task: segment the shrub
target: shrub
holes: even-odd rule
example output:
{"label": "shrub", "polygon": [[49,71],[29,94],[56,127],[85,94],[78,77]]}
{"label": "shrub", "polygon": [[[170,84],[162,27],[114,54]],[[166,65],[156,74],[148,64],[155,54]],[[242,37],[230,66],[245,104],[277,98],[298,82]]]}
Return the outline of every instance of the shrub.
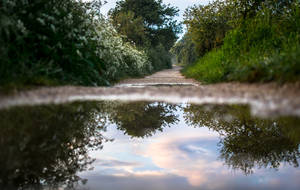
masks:
{"label": "shrub", "polygon": [[147,50],[147,53],[151,62],[153,66],[153,69],[156,71],[164,69],[170,69],[172,66],[171,55],[167,50],[166,52],[165,48],[160,44],[154,48],[151,48]]}
{"label": "shrub", "polygon": [[276,12],[269,7],[263,7],[257,12],[255,16],[242,21],[239,26],[227,33],[224,39],[224,45],[220,48],[210,52],[198,60],[196,64],[185,69],[184,73],[188,76],[193,77],[205,82],[237,81],[250,82],[260,82],[277,81],[281,82],[296,81],[300,80],[300,24],[300,5],[296,2],[280,12]]}
{"label": "shrub", "polygon": [[223,53],[223,51],[217,50],[215,49],[205,55],[195,63],[191,65],[186,67],[183,71],[184,72],[182,73],[188,77],[195,78],[202,81],[203,82],[207,83],[211,83],[218,82],[224,80],[224,78],[226,71],[226,64],[224,64],[225,59]]}
{"label": "shrub", "polygon": [[152,68],[147,56],[144,52],[138,50],[133,46],[124,42],[113,28],[102,16],[99,12],[100,1],[85,2],[74,0],[37,0],[33,1],[25,0],[5,0],[0,3],[0,73],[0,85],[17,84],[25,85],[44,84],[64,84],[87,85],[108,85],[110,81],[114,81],[127,75],[142,75],[148,73]]}

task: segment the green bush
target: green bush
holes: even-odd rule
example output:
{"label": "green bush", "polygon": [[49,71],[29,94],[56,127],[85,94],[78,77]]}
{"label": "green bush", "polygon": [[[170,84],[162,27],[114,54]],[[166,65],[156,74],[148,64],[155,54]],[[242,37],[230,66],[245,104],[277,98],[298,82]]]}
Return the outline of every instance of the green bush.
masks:
{"label": "green bush", "polygon": [[195,63],[194,64],[187,67],[183,70],[184,75],[188,77],[199,79],[204,82],[208,83],[212,83],[217,82],[224,80],[225,71],[224,66],[224,56],[222,51],[216,50],[212,50],[212,51],[208,53],[205,55]]}
{"label": "green bush", "polygon": [[175,57],[176,55],[176,60],[177,64],[182,65],[188,65],[193,63],[197,60],[197,56],[195,47],[195,43],[192,41],[191,36],[187,33],[172,47],[171,52]]}
{"label": "green bush", "polygon": [[171,55],[168,51],[167,52],[161,44],[154,48],[150,48],[147,52],[148,55],[151,62],[153,66],[154,71],[162,70],[163,69],[168,69],[172,68]]}
{"label": "green bush", "polygon": [[43,85],[64,84],[87,85],[108,85],[110,81],[114,81],[126,76],[139,75],[143,75],[151,71],[152,68],[147,56],[144,52],[138,50],[133,46],[123,41],[121,37],[107,21],[102,16],[99,12],[100,1],[85,2],[74,0],[5,0],[0,3],[0,86],[9,85]]}
{"label": "green bush", "polygon": [[240,25],[227,33],[224,39],[224,44],[221,48],[213,50],[201,58],[193,65],[185,69],[184,74],[202,81],[210,83],[212,82],[231,81],[257,82],[280,81],[278,82],[299,81],[300,79],[300,11],[299,4],[295,2],[291,7],[279,13],[275,13],[272,9],[266,7],[260,10],[255,16],[242,21]]}

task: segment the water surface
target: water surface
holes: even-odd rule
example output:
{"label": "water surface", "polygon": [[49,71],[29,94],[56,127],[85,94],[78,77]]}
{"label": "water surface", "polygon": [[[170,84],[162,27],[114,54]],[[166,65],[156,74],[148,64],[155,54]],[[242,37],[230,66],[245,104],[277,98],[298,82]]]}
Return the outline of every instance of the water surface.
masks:
{"label": "water surface", "polygon": [[287,116],[265,119],[251,116],[248,106],[240,105],[208,105],[172,104],[156,102],[131,102],[103,101],[99,102],[77,102],[68,104],[16,107],[0,110],[0,189],[60,189],[146,190],[165,190],[232,189],[300,189],[299,151],[300,135],[300,118]]}

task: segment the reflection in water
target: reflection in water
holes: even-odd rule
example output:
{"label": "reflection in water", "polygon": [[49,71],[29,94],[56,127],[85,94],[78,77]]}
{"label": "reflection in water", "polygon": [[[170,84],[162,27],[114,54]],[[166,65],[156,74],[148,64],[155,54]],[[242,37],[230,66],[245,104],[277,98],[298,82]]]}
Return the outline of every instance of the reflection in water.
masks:
{"label": "reflection in water", "polygon": [[124,131],[124,133],[130,136],[135,137],[149,137],[153,135],[157,131],[163,131],[163,128],[175,123],[178,122],[178,115],[174,114],[178,106],[162,103],[155,103],[139,102],[134,103],[110,103],[110,109],[106,109],[106,111],[109,116],[110,120],[116,124],[118,129]]}
{"label": "reflection in water", "polygon": [[[184,121],[190,126],[198,128],[208,128],[220,135],[219,150],[219,158],[232,168],[241,170],[246,174],[252,174],[257,167],[278,169],[283,162],[298,168],[300,133],[300,118],[289,118],[265,119],[255,118],[250,115],[249,110],[246,106],[206,106],[184,105],[173,105],[161,103],[138,102],[134,103],[110,102],[89,102],[87,103],[76,103],[64,105],[29,107],[19,107],[0,111],[0,189],[29,188],[41,189],[46,186],[51,187],[61,186],[72,187],[79,181],[86,182],[79,177],[78,173],[89,169],[93,161],[89,153],[93,149],[101,149],[104,142],[118,137],[105,138],[103,134],[110,127],[115,126],[127,136],[132,137],[144,137],[143,141],[147,141],[146,137],[150,138],[164,131],[168,132],[166,127],[175,126]],[[207,141],[196,139],[189,139],[194,143],[202,144],[205,148],[187,145],[180,145],[178,152],[182,151],[199,153],[208,159],[214,159],[208,147],[213,147],[213,141]],[[107,167],[114,164],[120,167],[137,167],[139,164],[125,162],[116,160],[106,161],[102,158],[104,154],[96,163]],[[157,144],[155,150],[164,150],[172,142],[181,144],[171,134],[169,140],[164,146]],[[194,160],[189,158],[187,165],[203,163],[193,156]],[[164,155],[162,151],[156,154],[161,154],[166,164],[171,153]],[[181,128],[180,133],[182,137],[187,132],[188,128]],[[199,179],[194,175],[194,184],[200,184]],[[184,155],[172,155],[180,159]],[[209,165],[205,165],[202,169],[208,169]],[[153,157],[153,161],[162,162]],[[218,164],[212,167],[219,168]],[[176,165],[172,167],[185,167]],[[180,176],[180,171],[175,174]]]}
{"label": "reflection in water", "polygon": [[1,125],[0,130],[0,189],[30,188],[39,189],[43,186],[51,186],[53,187],[64,184],[68,186],[72,186],[74,182],[81,180],[75,173],[86,169],[93,160],[88,155],[88,147],[100,148],[104,139],[100,132],[105,129],[105,122],[98,117],[98,111],[93,103],[77,104],[58,106],[20,107],[0,112],[0,121]]}
{"label": "reflection in water", "polygon": [[234,169],[240,169],[250,175],[255,167],[263,167],[278,168],[281,163],[287,163],[296,167],[300,166],[297,159],[300,157],[299,146],[300,140],[298,135],[300,131],[299,119],[293,118],[288,118],[270,119],[268,120],[252,117],[247,106],[196,106],[192,105],[185,108],[185,117],[186,121],[195,126],[206,127],[219,133],[222,137],[219,145],[221,146],[220,157],[225,160],[226,164]]}

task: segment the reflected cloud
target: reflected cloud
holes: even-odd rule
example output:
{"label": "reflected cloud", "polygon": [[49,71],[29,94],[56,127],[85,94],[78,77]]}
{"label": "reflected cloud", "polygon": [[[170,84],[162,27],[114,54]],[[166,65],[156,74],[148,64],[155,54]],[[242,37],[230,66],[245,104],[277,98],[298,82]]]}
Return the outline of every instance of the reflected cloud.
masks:
{"label": "reflected cloud", "polygon": [[[297,189],[300,184],[295,185],[296,178],[300,177],[300,173],[297,169],[290,167],[285,169],[279,174],[266,169],[260,169],[256,174],[251,177],[244,176],[242,172],[232,172],[225,167],[222,161],[215,160],[218,156],[218,150],[215,148],[218,143],[218,139],[198,137],[192,138],[188,138],[168,140],[164,139],[151,145],[148,151],[148,156],[152,157],[153,161],[157,166],[168,170],[170,174],[186,178],[189,184],[190,185],[195,188],[208,189],[258,189],[257,184],[263,189],[280,189],[284,188],[289,189]],[[289,182],[294,182],[290,184]]]}
{"label": "reflected cloud", "polygon": [[228,173],[222,170],[223,165],[221,161],[217,161],[213,158],[217,157],[216,150],[212,147],[216,147],[218,140],[209,138],[197,137],[199,138],[183,138],[168,140],[163,140],[159,142],[151,144],[147,153],[151,157],[153,161],[157,166],[168,170],[173,174],[187,178],[189,183],[194,186],[200,186],[208,181],[211,177],[221,173],[226,175]]}
{"label": "reflected cloud", "polygon": [[149,170],[151,171],[142,171],[134,172],[134,175],[139,176],[164,176],[168,175],[164,172],[160,171],[153,171]]}

